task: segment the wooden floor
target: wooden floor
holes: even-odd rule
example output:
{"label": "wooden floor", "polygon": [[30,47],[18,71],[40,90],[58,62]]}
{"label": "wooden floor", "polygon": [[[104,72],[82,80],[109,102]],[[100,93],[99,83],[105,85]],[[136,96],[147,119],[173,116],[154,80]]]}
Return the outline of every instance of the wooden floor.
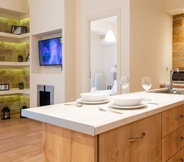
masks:
{"label": "wooden floor", "polygon": [[14,115],[8,120],[1,120],[1,117],[0,120],[0,162],[41,162],[42,160],[42,153],[41,149],[42,143],[42,134],[41,127],[42,129],[41,123],[27,118],[20,118],[19,115]]}

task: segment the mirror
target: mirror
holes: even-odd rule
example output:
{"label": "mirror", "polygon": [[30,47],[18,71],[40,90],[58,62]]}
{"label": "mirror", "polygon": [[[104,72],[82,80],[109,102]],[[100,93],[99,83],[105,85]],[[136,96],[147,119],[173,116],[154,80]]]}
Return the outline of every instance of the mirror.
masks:
{"label": "mirror", "polygon": [[[91,91],[97,90],[103,92],[107,92],[111,94],[117,94],[117,38],[117,16],[111,16],[113,17],[109,17],[93,21],[90,22],[90,32],[91,30],[90,37],[90,85]],[[106,38],[108,31],[111,31],[110,40],[106,40]],[[112,35],[116,36],[115,37],[115,42],[113,39]]]}

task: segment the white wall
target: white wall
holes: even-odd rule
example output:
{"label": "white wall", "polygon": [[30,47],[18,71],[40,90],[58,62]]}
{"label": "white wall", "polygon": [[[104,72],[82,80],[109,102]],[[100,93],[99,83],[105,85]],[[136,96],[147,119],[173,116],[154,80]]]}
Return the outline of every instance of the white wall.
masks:
{"label": "white wall", "polygon": [[[120,37],[121,35],[121,52],[125,55],[129,54],[129,4],[129,0],[120,1],[118,0],[110,1],[112,0],[92,0],[94,1],[88,0],[77,0],[76,3],[77,3],[76,8],[76,96],[79,96],[80,93],[85,91],[89,91],[89,77],[88,79],[89,73],[89,40],[89,21],[91,20],[99,19],[112,16],[116,14],[120,14],[117,21],[121,20],[121,33],[117,36]],[[122,61],[124,66],[126,70],[122,70],[124,74],[128,73],[129,75],[129,56],[127,56],[125,60],[124,57]],[[116,50],[119,51],[119,49]],[[120,60],[120,58],[117,59]],[[122,67],[119,68],[122,69]]]}
{"label": "white wall", "polygon": [[102,50],[103,60],[105,61],[102,61],[103,69],[103,73],[105,74],[104,83],[104,87],[105,85],[104,89],[107,89],[108,84],[109,85],[113,86],[113,73],[111,72],[111,68],[113,65],[117,65],[117,46],[115,45],[112,45],[108,46],[104,46]]}
{"label": "white wall", "polygon": [[[143,90],[141,83],[141,78],[144,76],[151,76],[153,83],[152,88],[159,88],[159,85],[164,82],[169,80],[169,72],[172,68],[172,16],[168,14],[164,11],[164,0],[144,0],[134,1],[132,0],[130,4],[130,25],[131,23],[130,30],[130,75],[131,85],[130,91],[138,91]],[[168,71],[166,71],[166,65],[170,66],[169,67]]]}
{"label": "white wall", "polygon": [[31,33],[33,34],[37,34],[55,30],[58,29],[60,29],[65,25],[63,24],[64,20],[64,0],[54,0],[54,3],[53,0],[38,0],[40,1],[31,0],[30,3],[30,25]]}
{"label": "white wall", "polygon": [[116,19],[114,16],[114,23],[106,21],[103,19],[95,21],[92,21],[90,25],[91,32],[90,39],[91,44],[90,47],[91,51],[90,54],[90,58],[91,80],[90,89],[92,86],[96,86],[94,84],[94,73],[102,73],[102,88],[103,90],[108,88],[107,87],[108,85],[112,86],[113,82],[113,73],[111,72],[111,68],[113,65],[117,65],[117,46],[115,42],[113,45],[108,43],[109,42],[102,41],[106,43],[102,44],[101,42],[101,38],[102,39],[104,40],[105,36],[110,29],[114,34],[116,37]]}
{"label": "white wall", "polygon": [[[91,54],[90,52],[91,58],[90,56],[91,60],[91,87],[90,87],[91,89],[93,85],[94,87],[94,73],[103,73],[103,69],[102,63],[103,57],[102,52],[102,48],[99,41],[100,41],[100,36],[96,34],[91,34]],[[104,81],[104,74],[103,74],[102,78],[103,80],[101,81]]]}
{"label": "white wall", "polygon": [[65,4],[64,21],[64,26],[62,30],[63,31],[64,43],[64,57],[65,63],[63,68],[64,76],[64,80],[65,98],[65,102],[68,101],[72,101],[76,100],[75,93],[75,58],[76,60],[75,51],[75,41],[76,41],[78,41],[78,38],[75,40],[75,13],[76,1],[74,0],[65,0],[64,6]]}
{"label": "white wall", "polygon": [[[74,4],[75,6],[74,0],[68,0],[64,4],[64,0],[54,0],[54,2],[51,0],[40,0],[38,1],[30,1],[30,15],[31,33],[31,37],[30,41],[31,41],[30,47],[31,55],[31,87],[30,85],[31,93],[31,107],[37,106],[37,85],[47,85],[54,86],[54,104],[75,100],[75,81],[74,66],[75,66],[74,59],[75,61],[74,52],[75,48],[74,47],[74,29],[75,31],[74,24],[75,23],[74,16]],[[38,46],[38,41],[42,39],[52,38],[52,37],[62,36],[62,60],[63,62],[62,69],[57,67],[39,67]]]}
{"label": "white wall", "polygon": [[111,68],[113,65],[117,65],[117,50],[116,45],[102,46],[100,43],[101,36],[100,36],[96,34],[91,34],[91,71],[91,87],[94,86],[94,73],[102,73],[102,89],[107,89],[107,86],[110,85],[112,86],[113,82]]}
{"label": "white wall", "polygon": [[[47,85],[54,86],[54,104],[64,102],[65,97],[64,82],[64,72],[60,69],[62,68],[49,67],[45,67],[39,66],[38,47],[38,41],[42,39],[45,39],[62,35],[61,31],[62,31],[63,26],[62,26],[64,17],[64,13],[63,9],[62,11],[60,10],[64,8],[63,5],[63,1],[56,0],[54,4],[51,0],[41,0],[37,1],[30,1],[30,19],[31,39],[30,45],[31,61],[30,88],[31,92],[30,97],[30,103],[31,107],[33,107],[37,106],[37,85]],[[48,12],[51,11],[53,12]]]}
{"label": "white wall", "polygon": [[31,99],[31,106],[29,107],[37,107],[38,102],[37,99],[38,99],[37,92],[37,86],[40,85],[44,85],[53,86],[54,92],[53,97],[54,95],[53,103],[55,104],[59,103],[64,102],[64,89],[63,91],[64,84],[62,79],[61,81],[61,76],[57,74],[41,74],[43,75],[37,74],[32,74],[31,77],[31,85],[30,89],[31,95],[30,93]]}
{"label": "white wall", "polygon": [[122,75],[130,76],[130,91],[138,91],[143,90],[141,86],[141,78],[144,76],[151,76],[153,80],[153,88],[158,88],[160,83],[162,83],[169,78],[169,71],[166,71],[166,64],[168,64],[170,70],[172,66],[172,43],[172,16],[164,12],[164,0],[141,0],[137,1],[131,0],[126,0],[122,1],[116,0],[112,1],[108,0],[100,0],[102,1],[94,0],[78,0],[77,11],[76,9],[77,15],[76,31],[77,44],[76,53],[77,57],[82,59],[83,64],[78,63],[82,60],[76,59],[76,72],[77,78],[76,85],[76,95],[83,91],[87,91],[88,87],[88,82],[86,78],[88,72],[87,70],[89,62],[87,62],[89,53],[88,52],[88,43],[89,43],[87,35],[88,31],[88,21],[90,18],[93,19],[102,16],[111,11],[116,10],[120,10],[121,31],[120,36],[121,55],[120,62],[121,65],[119,73]]}

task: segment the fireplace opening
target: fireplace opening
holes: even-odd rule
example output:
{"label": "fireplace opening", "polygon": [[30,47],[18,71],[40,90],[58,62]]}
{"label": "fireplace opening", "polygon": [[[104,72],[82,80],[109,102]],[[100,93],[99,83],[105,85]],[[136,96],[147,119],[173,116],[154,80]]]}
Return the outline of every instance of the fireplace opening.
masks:
{"label": "fireplace opening", "polygon": [[53,86],[42,85],[38,85],[37,87],[38,91],[38,106],[44,106],[53,104]]}

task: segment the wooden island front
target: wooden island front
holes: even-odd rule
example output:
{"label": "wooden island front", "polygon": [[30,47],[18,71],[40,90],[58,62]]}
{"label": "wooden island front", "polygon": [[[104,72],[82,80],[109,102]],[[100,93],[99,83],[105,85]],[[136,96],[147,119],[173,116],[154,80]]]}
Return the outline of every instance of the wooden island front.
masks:
{"label": "wooden island front", "polygon": [[[184,133],[184,95],[177,95],[163,94],[149,93],[148,96],[152,101],[160,103],[158,105],[148,104],[145,108],[130,110],[121,110],[125,114],[118,114],[111,112],[102,112],[97,109],[97,105],[85,105],[80,108],[76,106],[67,106],[63,104],[33,108],[23,111],[24,116],[43,122],[43,162],[136,162],[163,162],[167,161],[172,162],[180,161],[184,160],[184,139],[183,141]],[[141,95],[143,93],[136,93],[137,95]],[[108,106],[106,104],[102,106]]]}

